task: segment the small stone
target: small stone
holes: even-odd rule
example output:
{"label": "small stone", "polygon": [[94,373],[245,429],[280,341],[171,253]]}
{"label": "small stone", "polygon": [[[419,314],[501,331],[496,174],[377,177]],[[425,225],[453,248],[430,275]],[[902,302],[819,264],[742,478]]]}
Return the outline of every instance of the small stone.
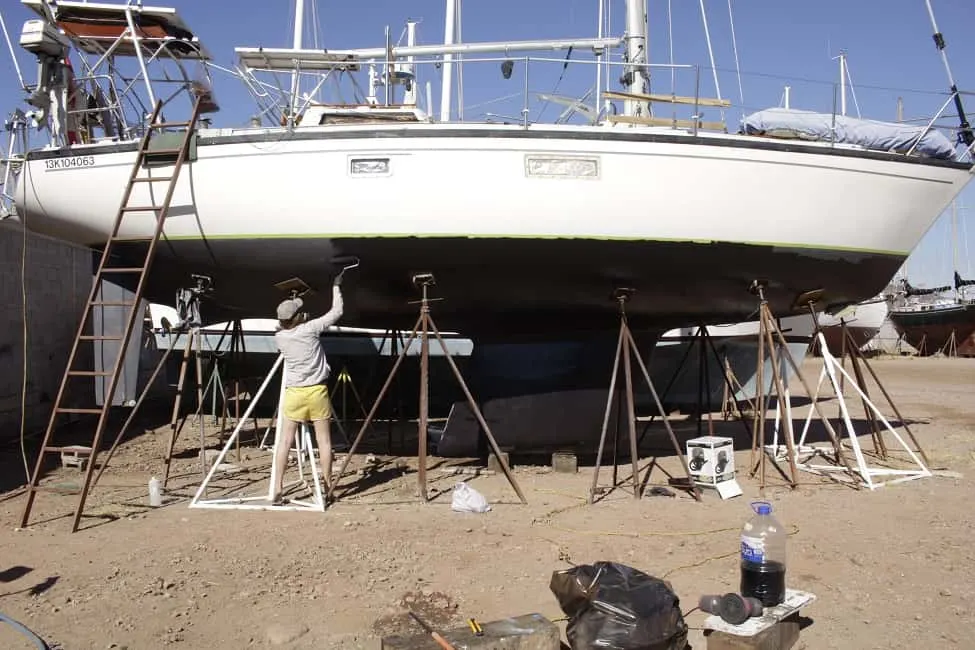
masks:
{"label": "small stone", "polygon": [[267,639],[270,644],[274,646],[280,646],[288,644],[296,640],[304,635],[309,631],[308,627],[302,624],[277,624],[270,626],[267,630]]}
{"label": "small stone", "polygon": [[941,596],[946,597],[950,597],[953,593],[949,590],[947,589],[943,589],[939,592]]}
{"label": "small stone", "polygon": [[918,621],[921,621],[923,618],[921,614],[916,614],[914,618]]}

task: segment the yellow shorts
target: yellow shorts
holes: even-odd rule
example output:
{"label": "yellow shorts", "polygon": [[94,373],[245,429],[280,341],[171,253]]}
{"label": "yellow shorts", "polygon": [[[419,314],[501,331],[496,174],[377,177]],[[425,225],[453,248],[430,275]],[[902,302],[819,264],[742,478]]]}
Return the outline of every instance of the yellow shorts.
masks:
{"label": "yellow shorts", "polygon": [[329,419],[331,412],[331,407],[327,388],[324,384],[299,387],[287,387],[285,392],[283,410],[284,417],[290,420],[299,422]]}

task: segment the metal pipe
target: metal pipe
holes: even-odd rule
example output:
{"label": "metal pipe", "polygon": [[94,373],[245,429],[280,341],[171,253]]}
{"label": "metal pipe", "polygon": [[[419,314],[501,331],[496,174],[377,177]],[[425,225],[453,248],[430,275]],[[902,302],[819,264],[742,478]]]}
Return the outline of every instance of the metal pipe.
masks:
{"label": "metal pipe", "polygon": [[[625,58],[628,64],[641,64],[647,62],[647,0],[626,0],[626,51]],[[640,94],[649,94],[649,76],[645,68],[636,65],[627,67],[626,74],[626,88],[629,93]],[[625,103],[625,115],[650,114],[649,102],[639,102],[628,99]]]}
{"label": "metal pipe", "polygon": [[4,35],[20,85],[22,89],[26,90],[27,86],[23,78],[20,67],[5,24],[2,13],[0,11],[0,28],[2,28]]}
{"label": "metal pipe", "polygon": [[[416,105],[418,93],[417,88],[417,80],[415,72],[414,57],[411,55],[407,57],[407,65],[402,68],[413,77],[409,87],[404,93],[403,104]],[[408,47],[414,46],[416,42],[416,21],[407,21],[407,43]]]}
{"label": "metal pipe", "polygon": [[[602,93],[601,88],[602,66],[604,54],[601,53],[597,55],[595,88],[595,106],[597,118],[601,110],[601,99]],[[598,0],[598,16],[597,37],[602,39],[604,26],[604,14],[605,0]]]}
{"label": "metal pipe", "polygon": [[907,153],[906,156],[910,156],[918,145],[920,141],[928,132],[932,128],[934,123],[941,115],[950,103],[957,98],[957,93],[952,93],[949,97],[943,104],[941,108],[938,112],[927,124],[925,128],[917,138],[912,146]]}
{"label": "metal pipe", "polygon": [[933,39],[940,54],[948,77],[950,88],[952,92],[961,128],[961,135],[964,142],[970,147],[975,143],[975,136],[968,121],[962,104],[960,95],[952,75],[945,50],[945,40],[937,25],[930,0],[926,0],[926,6],[934,32]]}
{"label": "metal pipe", "polygon": [[155,105],[156,101],[155,97],[146,67],[139,42],[140,41],[132,16],[132,8],[130,4],[125,7],[125,14],[129,29],[132,35],[133,45],[138,61],[141,72],[144,78],[150,105]]}
{"label": "metal pipe", "polygon": [[[602,49],[622,44],[624,39],[620,37],[606,37],[601,39],[597,38],[578,39],[465,43],[406,46],[392,48],[392,54],[397,57],[460,54],[472,54],[496,52],[503,53],[533,51],[580,49]],[[269,56],[287,56],[292,59],[301,59],[302,54],[320,55],[323,50],[306,50],[279,48],[234,48],[237,54],[258,54],[263,53]],[[385,57],[387,53],[385,47],[342,50],[329,50],[328,53],[338,56],[351,56],[364,60]],[[641,68],[653,67],[645,65]]]}
{"label": "metal pipe", "polygon": [[847,112],[846,95],[846,53],[841,53],[839,57],[840,65],[840,107],[841,115],[846,116]]}
{"label": "metal pipe", "polygon": [[[453,52],[451,48],[455,45],[456,11],[456,0],[446,0],[445,33],[443,50],[444,57],[442,79],[441,101],[440,122],[449,122],[452,96]],[[408,53],[422,56],[421,52],[414,52],[419,48],[415,46],[410,48]],[[356,54],[362,58],[369,58],[360,52]],[[393,55],[401,55],[394,50]]]}
{"label": "metal pipe", "polygon": [[[302,49],[304,4],[304,0],[295,0],[295,20],[293,36],[293,49]],[[300,90],[300,71],[297,65],[295,69],[292,73],[291,94],[288,121],[288,125],[293,125],[297,109],[298,97]]]}

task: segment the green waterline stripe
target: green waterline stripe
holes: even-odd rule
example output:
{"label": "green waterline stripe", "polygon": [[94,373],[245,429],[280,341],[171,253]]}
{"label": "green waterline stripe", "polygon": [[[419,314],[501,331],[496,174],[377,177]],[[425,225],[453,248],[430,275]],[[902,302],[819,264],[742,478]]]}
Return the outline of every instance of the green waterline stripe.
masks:
{"label": "green waterline stripe", "polygon": [[830,245],[826,246],[807,244],[772,242],[741,242],[717,240],[674,238],[636,238],[621,236],[581,236],[577,237],[552,235],[462,235],[454,233],[430,234],[417,235],[413,234],[390,234],[372,233],[368,235],[356,234],[272,234],[237,234],[200,236],[192,235],[164,236],[169,241],[260,240],[287,239],[369,239],[375,238],[398,239],[431,239],[435,238],[464,239],[500,239],[578,240],[681,243],[689,243],[703,245],[723,244],[859,253],[894,256],[908,256],[909,252]]}

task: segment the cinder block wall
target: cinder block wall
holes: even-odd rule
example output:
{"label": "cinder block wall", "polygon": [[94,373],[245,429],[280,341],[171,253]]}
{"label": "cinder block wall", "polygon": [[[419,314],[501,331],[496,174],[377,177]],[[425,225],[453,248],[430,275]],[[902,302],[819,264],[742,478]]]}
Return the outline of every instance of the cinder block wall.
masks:
{"label": "cinder block wall", "polygon": [[[28,432],[45,428],[64,371],[79,321],[82,316],[93,278],[92,255],[91,250],[28,233],[26,270],[27,316],[27,353],[26,428]],[[21,393],[24,363],[22,266],[25,235],[15,223],[0,222],[0,370],[0,439],[19,438],[21,411]],[[91,355],[91,345],[81,347],[80,353]]]}

